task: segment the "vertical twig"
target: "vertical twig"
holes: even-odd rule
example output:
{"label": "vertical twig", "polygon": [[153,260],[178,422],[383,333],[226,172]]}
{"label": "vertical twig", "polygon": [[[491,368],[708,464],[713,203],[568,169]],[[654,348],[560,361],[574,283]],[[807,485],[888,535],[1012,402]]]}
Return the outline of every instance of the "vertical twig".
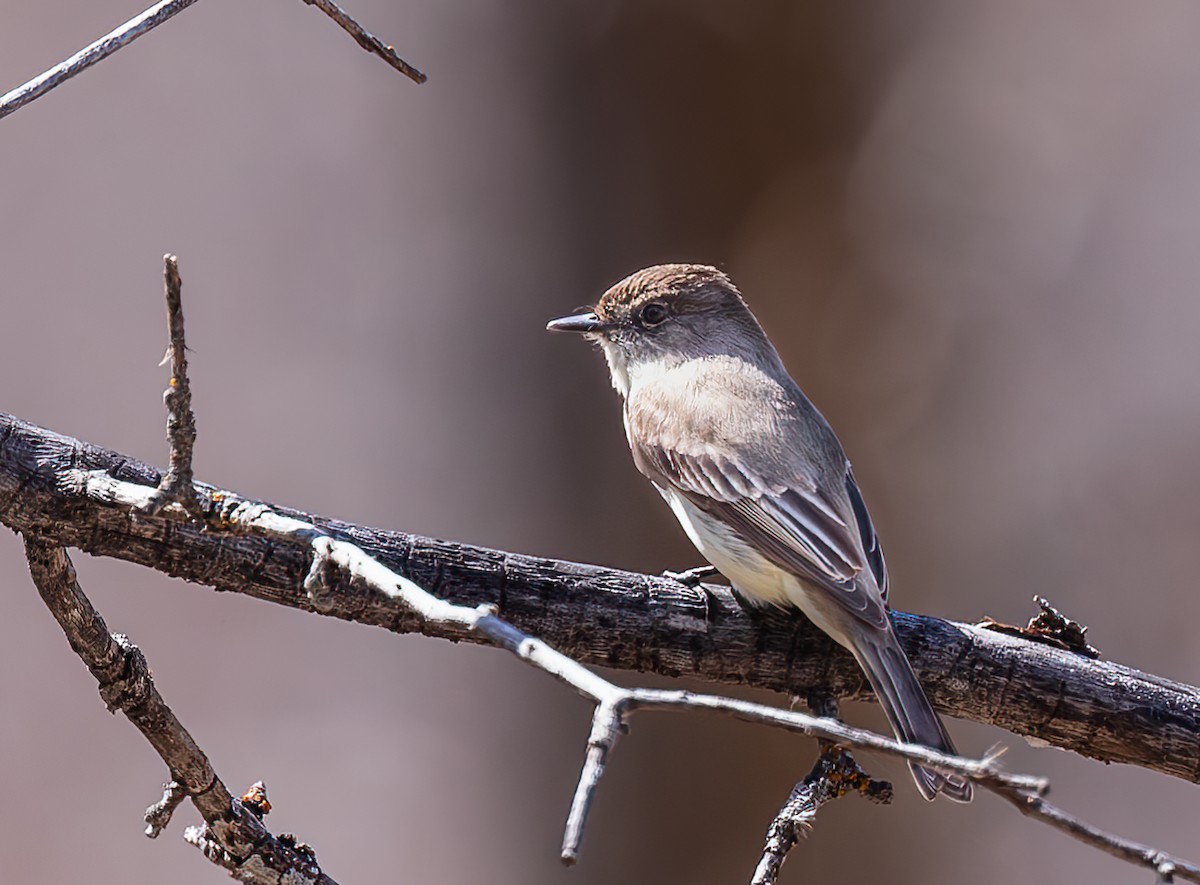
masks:
{"label": "vertical twig", "polygon": [[564,865],[573,866],[578,860],[580,847],[589,812],[610,754],[624,727],[621,703],[605,699],[599,702],[596,707],[584,762],[566,821],[560,857]]}
{"label": "vertical twig", "polygon": [[169,469],[142,512],[153,516],[169,503],[177,503],[190,515],[200,520],[204,515],[194,487],[192,460],[197,432],[192,408],[181,295],[181,283],[176,256],[167,253],[164,257],[165,295],[168,315],[169,347],[163,362],[171,362],[171,377],[163,398],[168,411],[167,433],[170,449]]}

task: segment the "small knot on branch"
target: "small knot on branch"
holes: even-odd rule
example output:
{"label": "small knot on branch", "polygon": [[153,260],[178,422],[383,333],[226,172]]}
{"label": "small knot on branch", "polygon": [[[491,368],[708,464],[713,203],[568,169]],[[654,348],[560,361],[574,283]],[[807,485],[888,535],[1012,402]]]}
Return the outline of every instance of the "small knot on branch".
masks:
{"label": "small knot on branch", "polygon": [[150,838],[157,838],[168,825],[175,810],[187,796],[187,788],[181,783],[174,780],[164,786],[164,792],[162,798],[156,803],[148,807],[144,814],[144,820],[147,825],[145,835]]}

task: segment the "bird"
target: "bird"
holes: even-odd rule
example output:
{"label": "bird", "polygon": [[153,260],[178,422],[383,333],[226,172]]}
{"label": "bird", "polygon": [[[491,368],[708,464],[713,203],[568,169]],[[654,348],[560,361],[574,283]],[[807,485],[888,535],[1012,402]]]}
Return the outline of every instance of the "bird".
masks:
{"label": "bird", "polygon": [[[751,604],[799,610],[856,658],[899,740],[956,755],[951,738],[925,694],[897,638],[888,607],[888,576],[883,550],[844,449],[829,424],[788,373],[772,343],[730,278],[718,268],[696,264],[662,264],[639,270],[609,288],[592,308],[549,321],[548,330],[580,333],[603,349],[613,386],[621,398],[625,432],[635,466],[657,489],[700,554]],[[909,763],[918,791],[928,800],[940,794],[962,803],[972,800],[970,780]]]}

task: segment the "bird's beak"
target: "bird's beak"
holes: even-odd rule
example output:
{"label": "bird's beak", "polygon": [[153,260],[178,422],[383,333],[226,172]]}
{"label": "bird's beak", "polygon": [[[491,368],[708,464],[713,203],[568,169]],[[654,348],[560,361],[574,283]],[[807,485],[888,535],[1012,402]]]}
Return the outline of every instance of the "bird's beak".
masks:
{"label": "bird's beak", "polygon": [[551,320],[546,327],[548,331],[586,333],[603,331],[607,326],[594,312],[588,311]]}

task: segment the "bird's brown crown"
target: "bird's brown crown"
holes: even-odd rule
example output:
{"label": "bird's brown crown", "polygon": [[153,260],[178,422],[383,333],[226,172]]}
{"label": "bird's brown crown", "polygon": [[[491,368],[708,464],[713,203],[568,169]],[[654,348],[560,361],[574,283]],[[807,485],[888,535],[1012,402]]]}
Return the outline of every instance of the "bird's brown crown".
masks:
{"label": "bird's brown crown", "polygon": [[648,301],[659,299],[670,303],[677,312],[700,310],[728,301],[743,304],[737,290],[726,274],[714,267],[694,264],[665,264],[645,268],[630,275],[607,290],[596,305],[595,312],[602,321],[613,322],[631,314]]}

